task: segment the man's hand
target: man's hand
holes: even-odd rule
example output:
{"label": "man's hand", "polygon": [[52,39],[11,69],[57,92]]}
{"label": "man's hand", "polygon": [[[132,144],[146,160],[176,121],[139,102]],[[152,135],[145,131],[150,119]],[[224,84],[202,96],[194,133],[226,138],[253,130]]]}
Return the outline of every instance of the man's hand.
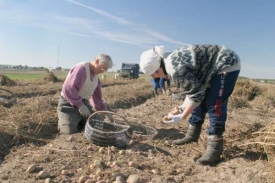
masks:
{"label": "man's hand", "polygon": [[88,118],[90,116],[90,112],[87,106],[83,104],[79,109],[80,114],[85,117]]}

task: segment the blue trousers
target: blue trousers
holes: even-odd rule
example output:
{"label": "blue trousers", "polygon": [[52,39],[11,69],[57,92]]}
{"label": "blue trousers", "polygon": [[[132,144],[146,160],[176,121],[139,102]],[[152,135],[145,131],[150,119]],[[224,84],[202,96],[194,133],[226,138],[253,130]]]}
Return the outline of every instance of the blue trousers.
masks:
{"label": "blue trousers", "polygon": [[164,88],[165,90],[165,81],[167,81],[167,86],[170,87],[170,79],[159,78],[157,79],[151,78],[150,80],[154,88],[154,90],[157,90],[159,88]]}
{"label": "blue trousers", "polygon": [[210,126],[206,133],[209,135],[222,135],[225,130],[225,124],[227,117],[227,109],[228,99],[231,94],[232,93],[240,71],[236,71],[227,73],[223,74],[220,74],[211,79],[210,86],[206,91],[204,99],[198,107],[192,111],[192,115],[187,122],[194,126],[203,124],[207,112],[209,117],[210,122]]}

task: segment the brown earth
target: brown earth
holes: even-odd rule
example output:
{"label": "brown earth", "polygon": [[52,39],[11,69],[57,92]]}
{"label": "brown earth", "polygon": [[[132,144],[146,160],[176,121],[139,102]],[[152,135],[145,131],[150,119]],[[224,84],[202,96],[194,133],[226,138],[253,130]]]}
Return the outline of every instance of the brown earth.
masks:
{"label": "brown earth", "polygon": [[[128,122],[143,125],[152,126],[157,130],[157,134],[152,138],[139,137],[132,140],[126,148],[121,149],[110,147],[99,147],[89,142],[84,136],[84,132],[71,135],[60,135],[57,131],[57,116],[56,109],[62,82],[49,83],[43,82],[22,82],[15,86],[3,86],[2,88],[12,91],[18,102],[12,106],[0,106],[0,182],[19,183],[36,183],[45,182],[45,178],[41,179],[37,177],[39,171],[43,170],[48,172],[47,178],[51,178],[51,182],[77,182],[81,176],[86,175],[103,182],[114,182],[117,176],[121,176],[126,181],[130,175],[138,174],[147,182],[165,183],[170,182],[204,182],[208,183],[217,182],[236,182],[240,183],[255,182],[273,182],[273,165],[260,134],[274,123],[275,106],[274,93],[275,86],[267,84],[257,84],[251,83],[245,86],[240,81],[229,103],[228,112],[228,118],[224,135],[224,150],[221,162],[214,166],[200,166],[193,163],[205,150],[207,136],[205,132],[210,123],[206,119],[199,142],[180,146],[175,146],[171,144],[172,139],[183,138],[188,126],[187,120],[175,125],[162,124],[161,119],[174,107],[183,102],[172,100],[170,96],[153,97],[152,88],[149,82],[142,80],[129,81],[103,81],[103,95],[112,111],[126,118]],[[38,165],[34,172],[29,173],[25,172],[30,164]],[[118,121],[127,122],[120,118],[113,117]],[[129,161],[134,164],[129,166]],[[245,95],[251,93],[255,95]]]}

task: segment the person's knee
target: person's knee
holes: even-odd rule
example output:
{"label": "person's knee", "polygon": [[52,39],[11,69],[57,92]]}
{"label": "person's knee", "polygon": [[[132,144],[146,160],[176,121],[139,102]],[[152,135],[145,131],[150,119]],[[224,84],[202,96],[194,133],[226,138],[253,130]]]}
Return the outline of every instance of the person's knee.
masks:
{"label": "person's knee", "polygon": [[61,134],[71,134],[79,132],[79,124],[81,120],[81,116],[77,114],[68,114],[60,112],[61,113],[58,113],[59,120],[58,121],[58,129]]}
{"label": "person's knee", "polygon": [[63,125],[59,125],[59,132],[62,134],[73,134],[79,132],[78,126],[76,126],[68,124],[61,124]]}

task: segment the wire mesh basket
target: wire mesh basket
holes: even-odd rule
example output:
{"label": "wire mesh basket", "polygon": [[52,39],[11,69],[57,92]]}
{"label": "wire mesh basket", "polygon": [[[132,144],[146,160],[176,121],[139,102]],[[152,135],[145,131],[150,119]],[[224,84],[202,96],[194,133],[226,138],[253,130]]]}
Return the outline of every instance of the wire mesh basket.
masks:
{"label": "wire mesh basket", "polygon": [[[98,111],[89,116],[85,128],[85,135],[86,137],[90,142],[100,146],[111,146],[122,147],[127,146],[128,142],[131,140],[132,132],[129,125],[119,124],[114,122],[114,121],[110,123],[105,121],[101,119],[97,119],[95,116],[100,113],[105,114],[116,114],[108,111]],[[126,121],[126,119],[125,118],[120,116],[122,118]]]}
{"label": "wire mesh basket", "polygon": [[154,137],[158,132],[155,128],[147,125],[142,124],[130,123],[129,124],[130,127],[133,132],[132,138],[134,138],[142,140],[153,139]]}
{"label": "wire mesh basket", "polygon": [[[158,132],[155,128],[141,124],[131,123],[127,121],[124,117],[109,111],[98,111],[94,113],[88,118],[85,128],[85,135],[86,137],[90,142],[100,146],[111,146],[122,147],[127,146],[129,142],[132,138],[135,140],[139,139],[140,140],[152,139]],[[119,120],[114,120],[110,123],[111,122],[106,122],[102,119],[98,118],[96,118],[96,114],[100,114],[98,113],[105,114],[116,115],[120,117],[120,118],[124,120],[123,122],[117,121]]]}

